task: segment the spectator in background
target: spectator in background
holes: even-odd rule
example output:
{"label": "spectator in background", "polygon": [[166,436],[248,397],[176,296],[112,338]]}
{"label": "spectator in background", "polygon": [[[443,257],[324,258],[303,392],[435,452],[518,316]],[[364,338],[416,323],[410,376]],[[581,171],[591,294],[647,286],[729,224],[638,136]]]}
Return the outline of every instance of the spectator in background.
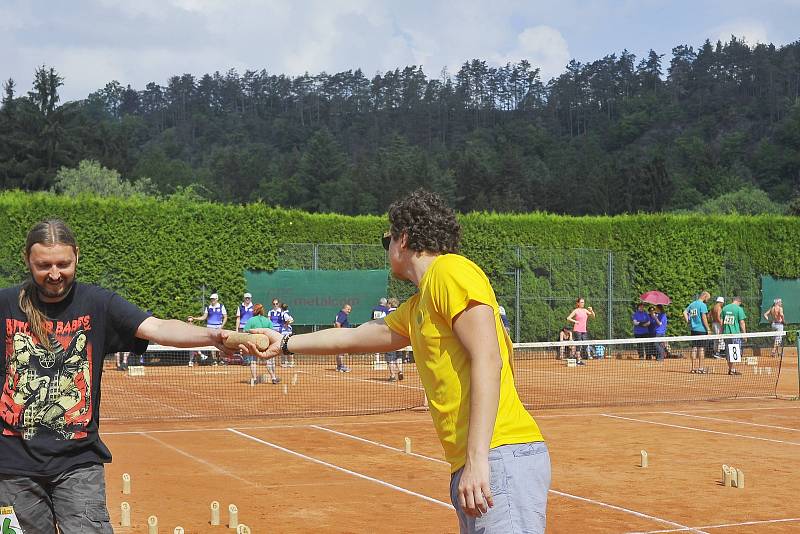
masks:
{"label": "spectator in background", "polygon": [[[252,311],[252,315],[242,327],[242,331],[247,332],[255,328],[263,328],[272,329],[272,323],[268,318],[264,316],[264,308],[262,304],[254,304]],[[246,364],[250,366],[251,377],[250,380],[250,385],[253,386],[261,382],[258,375],[257,368],[257,360],[255,356],[248,354],[243,356]],[[274,359],[268,359],[266,362],[266,367],[271,379],[272,384],[278,384],[282,380],[275,374],[275,366]]]}
{"label": "spectator in background", "polygon": [[[742,334],[746,333],[746,315],[741,305],[742,301],[741,297],[735,296],[731,303],[722,308],[722,319],[724,330],[724,334]],[[742,338],[726,338],[725,341],[728,347],[735,346],[740,358],[742,354]],[[727,355],[728,375],[740,375],[741,373],[735,369],[731,356],[731,349],[727,348]]]}
{"label": "spectator in background", "polygon": [[[662,304],[658,304],[655,308],[650,307],[651,337],[665,337],[666,335],[668,320],[667,315]],[[655,341],[656,357],[657,361],[663,361],[667,355],[667,346],[665,342]]]}
{"label": "spectator in background", "polygon": [[[227,320],[227,312],[225,306],[219,301],[219,297],[217,293],[213,293],[209,297],[210,301],[209,305],[205,307],[203,314],[199,317],[188,316],[188,322],[193,323],[199,321],[206,321],[206,327],[211,330],[222,330]],[[199,358],[198,364],[202,363],[207,357],[200,352],[195,353],[190,353],[188,363],[189,367],[193,365],[193,356],[196,354]],[[208,356],[213,358],[213,355]]]}
{"label": "spectator in background", "polygon": [[[771,323],[772,330],[781,334],[784,331],[785,321],[783,306],[781,298],[775,298],[772,305],[764,314],[764,318]],[[783,342],[783,335],[776,335],[775,338],[772,351],[772,356],[777,357]]]}
{"label": "spectator in background", "polygon": [[[558,353],[556,357],[559,360],[563,359],[565,354],[570,358],[573,358],[575,353],[575,346],[558,346]],[[572,331],[569,326],[564,326],[559,332],[559,337],[558,341],[562,342],[569,341],[573,341]]]}
{"label": "spectator in background", "polygon": [[[237,306],[235,326],[235,330],[238,332],[244,332],[244,326],[253,315],[253,310],[254,306],[252,302],[252,295],[247,291],[243,296],[243,300],[241,304]],[[223,363],[232,363],[237,364],[243,360],[246,364],[247,359],[241,354],[237,354],[233,360],[223,360]]]}
{"label": "spectator in background", "polygon": [[[293,326],[294,318],[289,312],[289,308],[287,303],[284,302],[280,304],[282,313],[281,318],[282,325],[281,328],[281,334],[293,334]],[[286,362],[285,366],[291,368],[295,366],[294,355],[290,355],[286,357]]]}
{"label": "spectator in background", "polygon": [[[272,298],[272,306],[267,315],[272,324],[271,329],[281,333],[283,329],[283,311],[281,307],[281,301],[276,298]],[[281,367],[288,367],[288,359],[282,356],[280,363]]]}
{"label": "spectator in background", "polygon": [[[337,313],[334,323],[335,328],[350,328],[349,318],[352,308],[350,304],[345,304],[342,308],[340,312]],[[346,373],[350,372],[350,368],[344,364],[344,354],[336,354],[336,371],[339,372]]]}
{"label": "spectator in background", "polygon": [[115,357],[116,367],[117,370],[124,371],[128,369],[129,352],[114,352]]}
{"label": "spectator in background", "polygon": [[[403,351],[390,351],[385,354],[385,358],[390,376],[389,377],[390,382],[397,380],[401,381],[404,379],[403,366],[402,368],[403,361],[402,357]],[[385,316],[387,316],[398,308],[399,304],[399,299],[392,297],[387,300],[387,309]]]}
{"label": "spectator in background", "polygon": [[[371,320],[375,320],[384,318],[387,314],[388,307],[388,303],[387,298],[381,297],[377,305],[372,308],[371,313]],[[374,354],[376,364],[381,361],[381,358],[388,362],[387,358],[388,354],[381,355],[381,353],[376,353]],[[391,378],[390,376],[390,381],[394,381]]]}
{"label": "spectator in background", "polygon": [[[645,305],[643,302],[639,302],[635,311],[632,315],[633,333],[634,338],[645,338],[650,337],[650,333],[649,328],[651,323],[650,316],[646,310],[645,312]],[[649,349],[646,343],[637,343],[637,350],[639,359],[649,358]]]}
{"label": "spectator in background", "polygon": [[236,331],[242,332],[246,323],[254,314],[254,305],[252,302],[252,295],[247,291],[243,296],[243,302],[237,307],[236,322]]}
{"label": "spectator in background", "polygon": [[[705,303],[710,297],[710,293],[706,291],[702,291],[696,300],[689,304],[682,314],[690,330],[690,335],[695,336],[704,336],[708,334],[709,330],[708,317],[708,309]],[[707,344],[706,340],[698,340],[692,342],[691,363],[691,373],[700,374],[705,374],[707,371],[704,366],[704,357]],[[694,364],[697,359],[697,365]]]}
{"label": "spectator in background", "polygon": [[[567,321],[573,323],[573,339],[577,341],[584,341],[589,339],[588,332],[588,319],[596,316],[591,306],[585,308],[585,299],[581,297],[576,300],[575,307],[567,318]],[[578,364],[581,364],[582,356],[586,356],[586,345],[582,345],[577,348],[576,353]]]}
{"label": "spectator in background", "polygon": [[[724,297],[718,296],[715,300],[714,304],[709,312],[709,317],[713,334],[721,334],[723,329],[722,318],[722,311],[725,301]],[[717,359],[722,359],[725,348],[725,340],[722,339],[712,341],[712,356]]]}

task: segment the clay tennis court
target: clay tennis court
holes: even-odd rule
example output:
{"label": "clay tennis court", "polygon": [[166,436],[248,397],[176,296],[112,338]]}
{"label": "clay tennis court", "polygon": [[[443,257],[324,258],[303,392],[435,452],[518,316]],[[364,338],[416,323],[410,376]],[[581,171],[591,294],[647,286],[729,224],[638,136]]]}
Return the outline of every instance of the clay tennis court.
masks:
{"label": "clay tennis court", "polygon": [[[232,532],[224,526],[210,526],[210,502],[219,500],[223,525],[227,522],[227,506],[233,502],[239,509],[239,521],[258,533],[343,532],[458,532],[449,500],[449,470],[427,412],[409,410],[365,416],[230,418],[234,404],[245,397],[187,390],[175,392],[142,390],[122,373],[107,372],[104,382],[103,438],[114,454],[114,462],[107,466],[108,504],[117,532],[147,532],[147,516],[158,516],[159,532],[171,533],[178,524],[188,532]],[[800,410],[796,353],[787,349],[780,371],[776,398],[753,398],[592,408],[533,410],[547,441],[552,459],[553,477],[548,508],[548,532],[680,532],[761,533],[796,532],[800,527],[800,483],[796,474],[800,440]],[[278,411],[295,406],[292,398],[309,381],[307,395],[315,391],[310,409],[364,402],[383,407],[381,398],[367,398],[356,384],[383,380],[367,370],[356,370],[346,376],[330,372],[308,377],[297,371],[283,370],[284,384],[253,387],[253,401]],[[173,369],[176,374],[202,370],[224,392],[239,387],[247,395],[246,368],[233,370],[212,368]],[[387,383],[387,396],[395,394],[412,403],[421,393],[411,365],[403,389]],[[721,464],[733,465],[746,473],[745,489],[727,488],[721,484]],[[133,411],[149,405],[153,416],[128,418],[116,408],[122,398]],[[132,507],[132,528],[120,528],[120,503],[125,499]],[[626,384],[631,395],[647,398],[648,383]],[[132,476],[132,495],[121,495],[123,472]],[[641,449],[649,453],[649,468],[639,467]],[[412,439],[412,455],[403,452],[405,436]],[[680,362],[668,362],[680,375]],[[114,410],[104,408],[115,395]],[[713,374],[702,378],[714,381],[723,378]],[[559,372],[560,366],[535,372]],[[541,393],[559,396],[559,390]]]}

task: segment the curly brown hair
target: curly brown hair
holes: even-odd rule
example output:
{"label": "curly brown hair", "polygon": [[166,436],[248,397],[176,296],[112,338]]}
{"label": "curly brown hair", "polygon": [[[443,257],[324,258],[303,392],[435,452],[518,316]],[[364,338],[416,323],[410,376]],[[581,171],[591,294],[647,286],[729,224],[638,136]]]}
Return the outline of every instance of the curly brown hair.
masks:
{"label": "curly brown hair", "polygon": [[461,229],[454,212],[439,195],[419,188],[406,197],[391,204],[388,212],[391,236],[397,240],[404,232],[408,237],[408,248],[419,252],[423,251],[437,253],[454,253],[458,251],[461,237]]}

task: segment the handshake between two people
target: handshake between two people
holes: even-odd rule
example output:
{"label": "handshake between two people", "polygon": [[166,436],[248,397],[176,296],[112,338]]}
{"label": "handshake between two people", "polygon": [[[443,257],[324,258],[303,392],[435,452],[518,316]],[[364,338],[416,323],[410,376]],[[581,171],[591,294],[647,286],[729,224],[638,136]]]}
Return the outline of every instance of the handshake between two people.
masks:
{"label": "handshake between two people", "polygon": [[243,353],[266,359],[276,357],[280,352],[280,345],[283,335],[274,330],[266,328],[256,328],[247,333],[242,332],[222,331],[220,333],[225,352],[231,352],[240,351]]}

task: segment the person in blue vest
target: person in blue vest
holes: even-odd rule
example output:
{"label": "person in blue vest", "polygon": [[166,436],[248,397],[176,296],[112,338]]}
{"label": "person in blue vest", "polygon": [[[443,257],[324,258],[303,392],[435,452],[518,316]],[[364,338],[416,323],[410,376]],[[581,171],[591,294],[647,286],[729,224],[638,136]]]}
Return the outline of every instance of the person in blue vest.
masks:
{"label": "person in blue vest", "polygon": [[[649,337],[650,316],[645,310],[645,306],[643,302],[638,302],[636,311],[632,315],[633,332],[634,338],[645,338]],[[636,345],[639,359],[649,358],[649,349],[646,343],[640,343]]]}
{"label": "person in blue vest", "polygon": [[252,293],[246,292],[243,297],[243,302],[237,307],[236,324],[236,330],[240,332],[244,332],[244,327],[247,322],[253,315],[254,304],[252,302]]}
{"label": "person in blue vest", "polygon": [[[272,329],[280,333],[283,329],[283,311],[281,307],[281,301],[277,298],[272,298],[272,308],[267,313],[267,318],[272,322]],[[287,367],[288,365],[286,358],[281,358],[280,363],[281,367]]]}
{"label": "person in blue vest", "polygon": [[[188,317],[188,322],[191,323],[198,321],[206,321],[206,325],[208,329],[215,330],[223,329],[227,319],[227,311],[225,307],[219,300],[219,294],[213,293],[209,296],[210,302],[201,316],[197,317],[192,316]],[[193,358],[194,354],[190,354],[188,364],[189,366],[193,366]],[[200,363],[205,359],[205,355],[198,353],[199,360],[198,363]]]}
{"label": "person in blue vest", "polygon": [[[371,319],[376,320],[384,318],[388,312],[388,301],[386,297],[381,297],[377,305],[372,308],[371,313]],[[376,364],[382,360],[388,361],[388,353],[383,354],[379,353],[374,354]],[[390,369],[390,381],[396,380],[396,379]]]}
{"label": "person in blue vest", "polygon": [[[293,326],[294,318],[290,313],[288,304],[284,302],[280,304],[282,314],[281,317],[282,324],[280,332],[283,334],[293,334]],[[286,360],[285,366],[291,368],[295,366],[294,355],[286,356]],[[271,358],[268,363],[272,361]]]}
{"label": "person in blue vest", "polygon": [[[706,302],[711,296],[708,291],[702,291],[696,300],[695,300],[683,311],[683,317],[690,329],[690,335],[695,336],[704,336],[709,333],[708,310]],[[691,364],[691,368],[690,372],[696,374],[706,374],[707,371],[704,366],[704,358],[706,349],[708,342],[705,338],[697,341],[692,341]],[[695,359],[699,361],[695,366]]]}
{"label": "person in blue vest", "polygon": [[[345,304],[337,314],[334,323],[334,328],[350,328],[349,318],[352,308],[350,304]],[[350,372],[350,368],[344,364],[344,354],[336,354],[336,371],[339,372],[346,373]]]}
{"label": "person in blue vest", "polygon": [[[666,337],[668,318],[663,306],[659,304],[655,307],[649,307],[650,323],[650,337]],[[667,347],[665,342],[655,342],[656,358],[659,361],[663,361],[667,354]]]}

